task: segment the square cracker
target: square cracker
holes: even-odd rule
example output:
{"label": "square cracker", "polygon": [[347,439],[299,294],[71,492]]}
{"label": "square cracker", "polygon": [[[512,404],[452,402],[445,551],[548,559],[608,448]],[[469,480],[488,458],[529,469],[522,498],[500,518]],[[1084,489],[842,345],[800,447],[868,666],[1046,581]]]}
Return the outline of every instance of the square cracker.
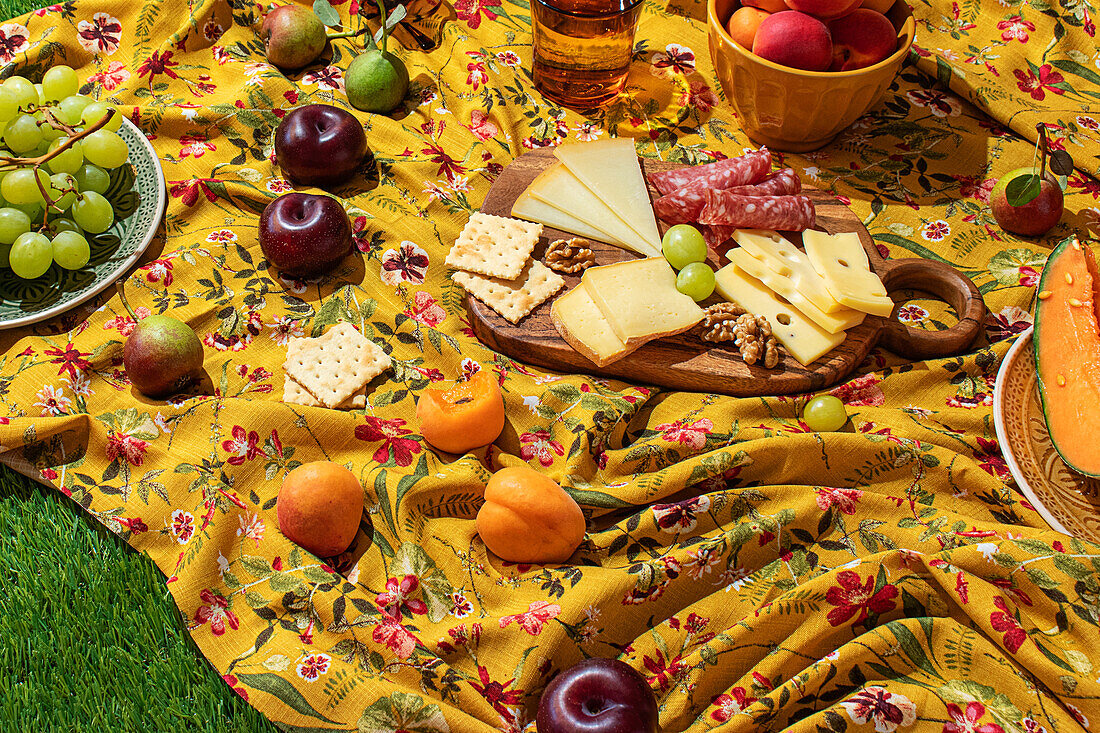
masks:
{"label": "square cracker", "polygon": [[350,323],[342,322],[316,338],[295,338],[288,342],[284,370],[288,376],[326,407],[335,408],[390,366],[390,358],[383,350],[358,332]]}
{"label": "square cracker", "polygon": [[537,260],[531,260],[515,280],[487,277],[482,275],[460,271],[454,273],[453,280],[469,292],[512,323],[516,323],[564,286],[564,279]]}
{"label": "square cracker", "polygon": [[540,224],[475,212],[468,221],[446,257],[445,264],[451,267],[488,276],[511,280],[518,277],[532,253],[544,226]]}
{"label": "square cracker", "polygon": [[[325,406],[314,397],[311,393],[295,381],[288,375],[284,375],[284,391],[282,401],[286,403],[307,406]],[[340,404],[336,409],[360,409],[366,407],[366,384]]]}

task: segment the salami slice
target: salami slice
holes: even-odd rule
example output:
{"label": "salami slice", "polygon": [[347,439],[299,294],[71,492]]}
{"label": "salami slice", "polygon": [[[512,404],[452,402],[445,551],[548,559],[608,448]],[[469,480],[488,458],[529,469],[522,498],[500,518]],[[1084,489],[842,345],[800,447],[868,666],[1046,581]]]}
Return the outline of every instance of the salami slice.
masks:
{"label": "salami slice", "polygon": [[705,188],[724,189],[736,186],[751,184],[764,179],[771,167],[771,154],[766,148],[762,148],[738,157],[730,158],[708,164],[686,167],[654,173],[648,176],[649,182],[663,195],[671,194],[695,181],[701,180],[706,181]]}
{"label": "salami slice", "polygon": [[793,169],[787,168],[773,173],[758,183],[749,185],[731,187],[726,190],[733,194],[754,196],[773,195],[793,195],[801,192],[801,181]]}
{"label": "salami slice", "polygon": [[704,195],[706,200],[698,221],[703,224],[722,225],[745,229],[760,229],[786,231],[802,231],[814,226],[816,219],[813,203],[808,197],[802,195],[782,196],[745,196],[722,191],[708,190]]}
{"label": "salami slice", "polygon": [[731,226],[719,225],[698,225],[706,243],[710,248],[714,249],[728,240],[733,235],[735,228]]}

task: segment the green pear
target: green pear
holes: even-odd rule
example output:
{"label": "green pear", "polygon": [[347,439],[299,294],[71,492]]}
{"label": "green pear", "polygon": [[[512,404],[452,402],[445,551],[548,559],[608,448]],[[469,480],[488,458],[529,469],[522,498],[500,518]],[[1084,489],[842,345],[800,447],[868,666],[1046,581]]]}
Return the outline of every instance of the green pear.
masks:
{"label": "green pear", "polygon": [[264,41],[268,61],[281,69],[299,69],[311,63],[318,58],[325,48],[327,37],[324,25],[311,9],[297,5],[279,6],[268,13],[261,28],[261,37]]}
{"label": "green pear", "polygon": [[386,114],[394,110],[403,100],[408,90],[409,82],[408,72],[402,61],[397,56],[373,47],[365,51],[352,60],[345,75],[345,85],[348,101],[356,108],[364,111]]}

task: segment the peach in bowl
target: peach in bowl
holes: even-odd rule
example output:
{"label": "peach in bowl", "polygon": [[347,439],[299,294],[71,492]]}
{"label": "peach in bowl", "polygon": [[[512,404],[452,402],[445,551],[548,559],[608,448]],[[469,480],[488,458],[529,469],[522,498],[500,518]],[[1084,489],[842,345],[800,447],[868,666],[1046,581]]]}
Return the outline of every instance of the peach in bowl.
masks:
{"label": "peach in bowl", "polygon": [[742,127],[753,140],[781,151],[802,152],[820,148],[880,102],[909,52],[915,33],[915,22],[904,0],[708,0],[708,35],[711,57],[722,88],[739,116]]}

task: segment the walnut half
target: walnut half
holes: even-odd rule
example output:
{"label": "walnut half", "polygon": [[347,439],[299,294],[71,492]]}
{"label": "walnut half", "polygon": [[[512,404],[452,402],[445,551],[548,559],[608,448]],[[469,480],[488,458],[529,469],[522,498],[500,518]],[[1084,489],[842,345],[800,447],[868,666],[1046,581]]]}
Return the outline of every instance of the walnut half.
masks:
{"label": "walnut half", "polygon": [[703,339],[712,342],[734,341],[746,363],[751,365],[759,363],[766,368],[774,368],[778,363],[779,354],[777,342],[772,334],[771,325],[764,316],[754,316],[735,304],[730,303],[714,304],[707,308],[703,323],[704,328]]}
{"label": "walnut half", "polygon": [[548,245],[544,258],[544,263],[551,269],[562,273],[573,274],[580,272],[591,266],[595,265],[595,257],[590,247],[591,241],[578,237],[565,240],[555,240]]}

